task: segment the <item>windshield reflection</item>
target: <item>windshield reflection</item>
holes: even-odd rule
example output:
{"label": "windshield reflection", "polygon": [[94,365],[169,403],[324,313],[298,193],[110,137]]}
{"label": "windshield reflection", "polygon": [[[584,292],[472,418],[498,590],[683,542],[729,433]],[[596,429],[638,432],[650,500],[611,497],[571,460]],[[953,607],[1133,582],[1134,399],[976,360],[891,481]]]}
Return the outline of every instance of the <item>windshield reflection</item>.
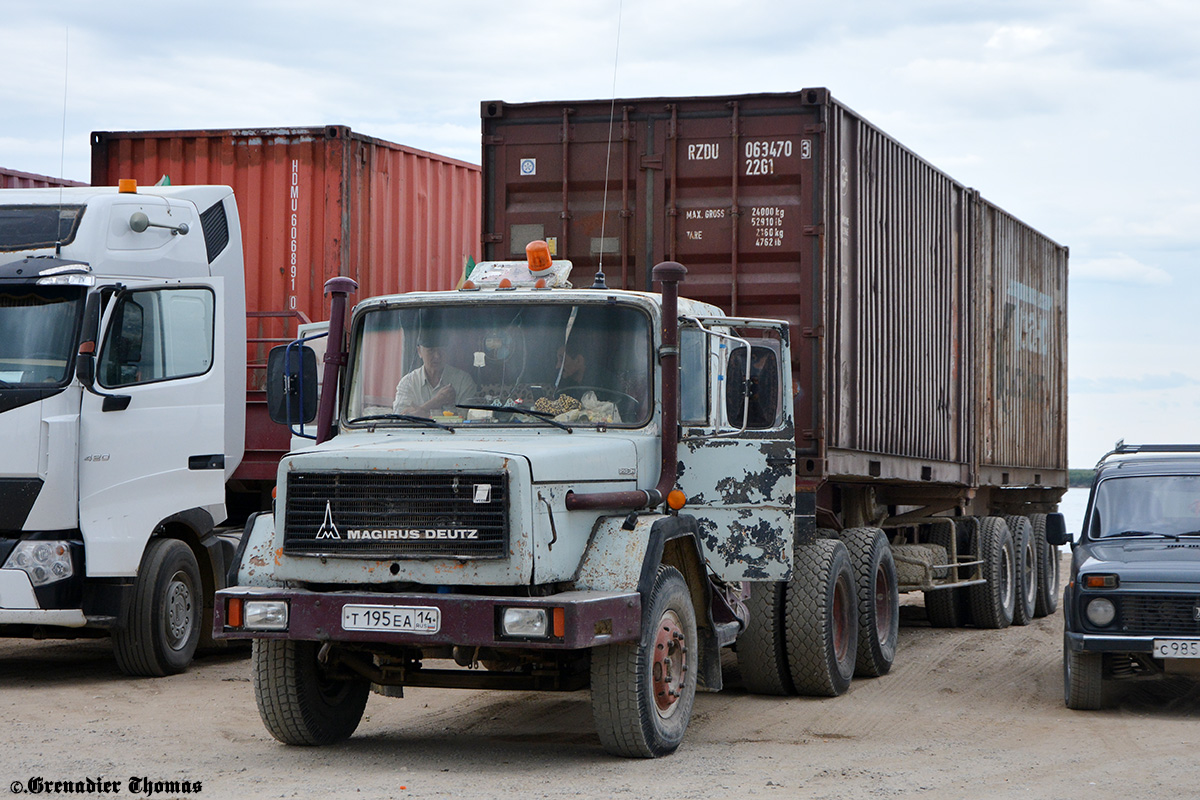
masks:
{"label": "windshield reflection", "polygon": [[547,428],[547,420],[567,425],[643,425],[650,415],[650,327],[648,315],[635,307],[604,303],[588,304],[532,303],[526,297],[520,302],[375,309],[361,315],[355,330],[346,419],[374,417],[373,425],[413,425],[403,414],[451,424],[497,424]]}
{"label": "windshield reflection", "polygon": [[1097,489],[1087,524],[1088,535],[1093,538],[1156,536],[1177,536],[1197,532],[1200,528],[1200,476],[1183,475],[1179,476],[1145,476],[1112,478],[1102,481]]}
{"label": "windshield reflection", "polygon": [[33,387],[61,385],[70,379],[76,345],[76,334],[83,307],[83,290],[76,287],[39,287],[23,285],[19,286],[0,286],[0,387]]}

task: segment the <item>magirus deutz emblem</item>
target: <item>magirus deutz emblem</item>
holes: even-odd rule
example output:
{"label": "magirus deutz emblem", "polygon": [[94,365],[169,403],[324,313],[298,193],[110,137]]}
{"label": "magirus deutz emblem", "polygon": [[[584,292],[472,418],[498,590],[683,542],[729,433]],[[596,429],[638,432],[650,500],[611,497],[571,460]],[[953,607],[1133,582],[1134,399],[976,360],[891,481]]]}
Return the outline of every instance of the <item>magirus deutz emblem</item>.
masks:
{"label": "magirus deutz emblem", "polygon": [[1192,614],[1194,621],[1200,622],[1200,603],[1197,603],[1192,610]]}
{"label": "magirus deutz emblem", "polygon": [[332,519],[331,506],[329,501],[327,501],[324,520],[318,530],[314,538],[317,540],[326,539],[341,539],[341,535]]}

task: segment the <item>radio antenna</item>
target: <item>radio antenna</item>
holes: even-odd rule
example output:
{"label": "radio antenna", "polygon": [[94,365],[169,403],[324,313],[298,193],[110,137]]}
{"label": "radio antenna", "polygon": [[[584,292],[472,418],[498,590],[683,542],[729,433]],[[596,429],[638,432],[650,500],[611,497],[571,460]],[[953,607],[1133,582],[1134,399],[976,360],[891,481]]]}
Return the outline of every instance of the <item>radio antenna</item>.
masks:
{"label": "radio antenna", "polygon": [[59,207],[59,218],[56,229],[55,255],[61,257],[62,235],[62,226],[61,219],[63,203],[63,192],[65,176],[65,149],[68,85],[69,49],[69,25],[65,25],[64,34],[64,90],[63,99],[62,126],[60,140],[60,151],[59,186],[60,190]]}
{"label": "radio antenna", "polygon": [[606,160],[602,201],[602,217],[601,234],[599,242],[599,257],[597,270],[592,288],[597,289],[607,289],[603,268],[603,260],[606,247],[605,231],[606,223],[607,200],[611,155],[612,133],[615,110],[617,72],[619,61],[620,33],[623,7],[623,0],[619,3],[616,45],[614,56],[613,83],[611,95],[610,115],[606,148]]}

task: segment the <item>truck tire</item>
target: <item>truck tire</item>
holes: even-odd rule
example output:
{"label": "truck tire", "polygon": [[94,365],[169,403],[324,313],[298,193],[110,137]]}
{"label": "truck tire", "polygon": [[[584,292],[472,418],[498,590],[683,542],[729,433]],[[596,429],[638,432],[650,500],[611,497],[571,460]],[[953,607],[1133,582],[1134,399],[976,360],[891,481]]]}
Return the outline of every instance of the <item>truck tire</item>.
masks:
{"label": "truck tire", "polygon": [[746,603],[748,614],[747,627],[737,639],[737,659],[744,687],[751,693],[783,696],[796,694],[789,671],[787,658],[784,613],[784,599],[787,584],[776,582],[757,582],[752,584],[750,596]]}
{"label": "truck tire", "polygon": [[786,642],[790,674],[797,693],[809,696],[837,696],[848,690],[854,670],[857,644],[857,607],[854,574],[847,549],[840,540],[820,539],[796,549],[795,567],[785,595]]}
{"label": "truck tire", "polygon": [[1097,710],[1102,707],[1103,687],[1103,662],[1101,653],[1075,652],[1070,649],[1064,636],[1063,669],[1065,705],[1069,708],[1079,710]]}
{"label": "truck tire", "polygon": [[157,538],[150,541],[143,555],[134,588],[132,601],[123,624],[112,632],[114,652],[119,670],[132,676],[157,677],[184,672],[192,660],[200,639],[204,601],[199,568],[194,554],[186,544],[178,540]]}
{"label": "truck tire", "polygon": [[370,683],[364,679],[340,679],[327,676],[317,659],[320,644],[316,642],[255,639],[252,648],[252,671],[255,696],[261,719],[272,736],[284,744],[310,746],[334,744],[350,737],[361,720],[370,689]]}
{"label": "truck tire", "polygon": [[1038,585],[1034,616],[1039,618],[1053,614],[1057,610],[1060,587],[1060,561],[1058,547],[1049,544],[1046,540],[1046,514],[1035,514],[1030,516],[1034,535],[1035,546],[1038,553]]}
{"label": "truck tire", "polygon": [[1016,555],[1016,601],[1014,606],[1013,625],[1028,625],[1034,618],[1038,588],[1038,569],[1039,553],[1034,538],[1032,526],[1028,518],[1023,516],[1005,516],[1005,521],[1008,526],[1013,538],[1014,551]]}
{"label": "truck tire", "polygon": [[[927,619],[932,627],[941,628],[954,628],[963,626],[969,623],[969,605],[965,587],[927,591],[923,593]],[[956,553],[970,552],[969,533],[960,534],[957,519],[953,533],[942,526],[933,526],[929,535],[930,543],[944,547],[949,555],[951,551],[951,535],[958,537]],[[947,574],[954,579],[960,579],[959,570],[955,570]]]}
{"label": "truck tire", "polygon": [[991,516],[980,519],[978,555],[983,562],[983,573],[986,583],[968,587],[972,621],[977,627],[998,629],[1007,627],[1012,623],[1016,596],[1016,559],[1012,535],[1003,518]]}
{"label": "truck tire", "polygon": [[699,671],[696,659],[699,653],[695,614],[687,585],[677,568],[663,565],[658,568],[653,588],[644,608],[641,641],[593,648],[591,656],[591,700],[594,722],[603,747],[611,754],[626,757],[657,757],[671,753],[680,745],[691,717]]}
{"label": "truck tire", "polygon": [[887,535],[879,528],[852,528],[842,532],[841,538],[848,550],[857,586],[857,644],[854,674],[859,677],[877,677],[888,673],[895,659],[899,622],[899,598],[896,568]]}

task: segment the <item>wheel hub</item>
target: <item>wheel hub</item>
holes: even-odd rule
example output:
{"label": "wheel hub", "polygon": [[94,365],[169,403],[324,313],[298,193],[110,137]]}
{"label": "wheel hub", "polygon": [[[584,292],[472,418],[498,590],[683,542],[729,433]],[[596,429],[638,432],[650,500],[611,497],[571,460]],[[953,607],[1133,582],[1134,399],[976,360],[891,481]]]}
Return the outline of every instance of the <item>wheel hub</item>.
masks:
{"label": "wheel hub", "polygon": [[166,594],[166,629],[168,642],[172,649],[181,649],[190,637],[193,623],[192,607],[193,599],[190,585],[182,573],[176,573],[170,580]]}
{"label": "wheel hub", "polygon": [[657,629],[653,653],[652,672],[653,690],[656,707],[660,716],[669,717],[675,710],[684,690],[688,667],[687,659],[688,647],[678,616],[671,610],[663,615]]}

